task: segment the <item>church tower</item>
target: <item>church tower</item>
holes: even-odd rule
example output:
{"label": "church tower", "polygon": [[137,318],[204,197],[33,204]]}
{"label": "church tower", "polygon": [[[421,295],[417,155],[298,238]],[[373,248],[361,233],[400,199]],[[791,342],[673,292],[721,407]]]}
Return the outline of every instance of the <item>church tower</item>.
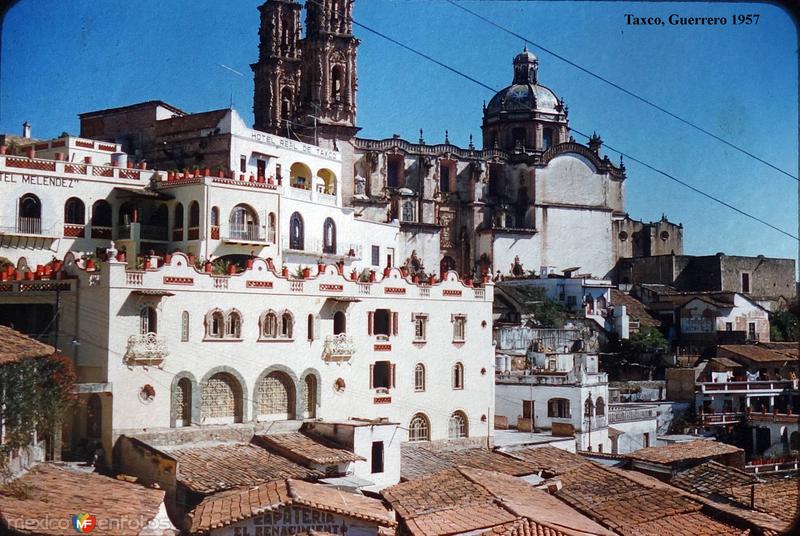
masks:
{"label": "church tower", "polygon": [[260,6],[259,55],[258,63],[250,65],[254,73],[254,129],[287,136],[287,121],[294,122],[298,114],[302,72],[302,50],[300,36],[300,14],[301,6],[294,0],[268,0]]}
{"label": "church tower", "polygon": [[321,145],[335,146],[336,140],[343,141],[352,139],[358,130],[356,126],[356,93],[357,89],[356,52],[359,42],[352,33],[352,15],[354,0],[317,0],[306,2],[306,36],[302,43],[303,69],[299,121],[306,125],[305,133],[311,137],[315,135]]}

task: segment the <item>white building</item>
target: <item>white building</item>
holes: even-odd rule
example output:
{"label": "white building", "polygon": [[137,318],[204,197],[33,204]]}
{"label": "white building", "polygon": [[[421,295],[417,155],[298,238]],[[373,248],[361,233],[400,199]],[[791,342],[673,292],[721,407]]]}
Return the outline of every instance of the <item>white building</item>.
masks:
{"label": "white building", "polygon": [[[56,157],[0,155],[0,240],[0,255],[10,260],[0,276],[0,321],[11,322],[24,331],[54,333],[54,341],[76,364],[83,404],[68,425],[67,446],[77,450],[102,444],[107,463],[119,434],[192,427],[247,426],[269,427],[276,421],[314,419],[329,422],[383,418],[400,425],[403,440],[432,441],[486,437],[493,418],[493,387],[491,339],[493,285],[474,287],[451,271],[438,281],[421,281],[396,266],[396,256],[406,254],[398,240],[398,225],[362,221],[342,205],[339,193],[340,154],[247,129],[232,110],[222,110],[204,118],[223,139],[228,161],[243,165],[233,173],[203,168],[187,173],[127,168],[117,145],[108,148],[110,166],[101,158],[75,163]],[[47,142],[48,151],[68,146],[71,160],[81,160],[77,147],[103,152],[105,144],[87,139],[66,138]],[[229,264],[225,271],[207,261],[221,259]]]}

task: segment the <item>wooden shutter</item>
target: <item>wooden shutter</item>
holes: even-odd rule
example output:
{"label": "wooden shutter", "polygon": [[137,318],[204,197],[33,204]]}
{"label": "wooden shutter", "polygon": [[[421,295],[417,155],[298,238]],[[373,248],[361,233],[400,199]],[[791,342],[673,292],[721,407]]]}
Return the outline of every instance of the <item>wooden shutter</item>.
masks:
{"label": "wooden shutter", "polygon": [[392,316],[392,334],[396,336],[398,334],[399,318],[399,313],[393,311]]}
{"label": "wooden shutter", "polygon": [[395,378],[396,380],[396,365],[391,363],[390,368],[390,375],[391,373],[390,382],[391,388],[395,388],[396,383]]}
{"label": "wooden shutter", "polygon": [[368,315],[368,335],[373,335],[374,317],[374,312],[369,310]]}
{"label": "wooden shutter", "polygon": [[373,381],[374,365],[370,363],[369,372],[369,388],[373,390]]}

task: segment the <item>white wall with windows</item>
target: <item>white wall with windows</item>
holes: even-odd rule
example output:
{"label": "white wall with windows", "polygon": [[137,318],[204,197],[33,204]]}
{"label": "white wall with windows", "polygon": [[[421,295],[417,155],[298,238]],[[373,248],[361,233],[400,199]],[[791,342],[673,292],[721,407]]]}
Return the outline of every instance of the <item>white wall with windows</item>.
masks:
{"label": "white wall with windows", "polygon": [[[312,279],[283,278],[270,271],[265,261],[257,258],[250,269],[233,276],[208,275],[188,266],[188,257],[174,253],[169,265],[143,272],[127,270],[123,263],[105,262],[99,272],[85,272],[68,256],[67,269],[80,279],[80,319],[102,319],[105,323],[84,323],[76,332],[81,344],[68,350],[77,361],[80,376],[91,362],[95,380],[112,384],[108,438],[123,431],[258,421],[316,418],[333,421],[354,418],[386,418],[401,425],[403,440],[440,440],[485,436],[493,415],[493,390],[491,326],[492,286],[477,289],[465,286],[455,276],[433,286],[412,284],[396,269],[375,283],[359,283],[337,274],[334,265]],[[422,314],[427,321],[421,333],[417,322]],[[424,381],[419,382],[419,365],[424,366]]]}

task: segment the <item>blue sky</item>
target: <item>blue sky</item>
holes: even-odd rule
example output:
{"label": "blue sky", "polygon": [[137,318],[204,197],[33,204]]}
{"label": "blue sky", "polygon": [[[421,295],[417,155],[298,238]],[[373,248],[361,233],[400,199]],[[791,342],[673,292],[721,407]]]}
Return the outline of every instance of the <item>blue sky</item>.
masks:
{"label": "blue sky", "polygon": [[[789,16],[771,4],[724,3],[463,1],[466,6],[661,105],[796,175],[798,166],[798,86],[796,30]],[[229,106],[232,95],[235,108],[251,123],[253,82],[249,65],[257,59],[258,1],[183,0],[122,2],[106,0],[20,0],[3,21],[0,91],[0,131],[18,133],[24,120],[32,122],[34,137],[47,137],[79,130],[77,113],[158,98],[192,112]],[[703,135],[531,46],[540,59],[540,80],[568,102],[571,125],[584,132],[597,131],[606,142],[793,233],[797,234],[797,182]],[[442,140],[447,128],[454,143],[466,146],[470,132],[480,141],[481,104],[492,96],[487,90],[399,48],[358,27],[358,121],[364,137],[388,137],[395,133],[414,141],[421,127],[429,144]],[[523,41],[502,32],[440,0],[356,0],[355,19],[412,46],[500,90],[512,80],[511,59],[523,47]],[[797,242],[713,203],[632,162],[627,162],[626,207],[633,218],[653,220],[664,214],[683,225],[687,254],[717,253],[797,257]],[[627,26],[625,13],[644,16],[727,16],[726,26]],[[758,26],[733,26],[733,14],[759,13]],[[244,74],[239,76],[219,66],[225,65]],[[614,162],[619,155],[607,150]]]}

